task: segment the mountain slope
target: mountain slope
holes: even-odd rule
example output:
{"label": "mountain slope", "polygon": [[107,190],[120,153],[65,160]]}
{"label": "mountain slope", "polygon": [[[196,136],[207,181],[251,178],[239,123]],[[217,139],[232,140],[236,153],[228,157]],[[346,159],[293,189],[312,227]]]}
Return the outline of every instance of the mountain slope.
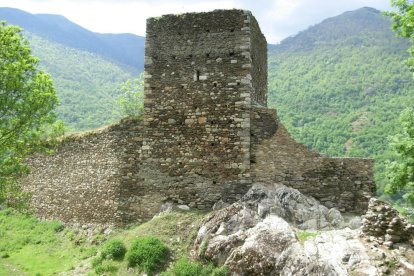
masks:
{"label": "mountain slope", "polygon": [[58,109],[59,118],[63,120],[68,128],[75,131],[96,128],[110,123],[119,118],[120,114],[116,101],[121,86],[125,81],[134,77],[143,69],[144,49],[144,38],[130,34],[122,34],[118,35],[93,33],[68,20],[64,16],[43,14],[35,15],[17,9],[7,8],[0,8],[0,20],[6,20],[8,24],[18,25],[24,29],[24,33],[30,42],[33,54],[39,58],[42,69],[51,75],[55,85],[60,102]]}
{"label": "mountain slope", "polygon": [[288,37],[278,45],[271,45],[269,48],[271,52],[290,51],[307,51],[325,46],[337,47],[347,45],[359,45],[363,43],[366,46],[373,46],[384,43],[384,41],[390,40],[398,45],[401,45],[401,40],[394,40],[395,35],[390,29],[390,21],[381,15],[380,11],[366,7],[353,11],[346,12],[338,16],[326,19],[320,23],[305,30],[292,37]]}
{"label": "mountain slope", "polygon": [[12,8],[0,8],[0,20],[6,20],[8,24],[18,25],[28,32],[47,39],[52,42],[55,42],[73,48],[89,52],[98,54],[117,63],[122,66],[135,73],[143,70],[144,50],[145,38],[131,34],[101,34],[92,32],[70,21],[64,17],[59,15],[43,14],[31,14],[24,11]]}
{"label": "mountain slope", "polygon": [[120,114],[116,101],[122,84],[127,80],[133,78],[133,74],[114,63],[103,58],[99,55],[76,49],[52,42],[33,34],[26,34],[30,40],[33,54],[41,60],[41,67],[52,76],[60,102],[58,109],[59,116],[71,130],[82,130],[96,128],[110,123],[119,118]]}
{"label": "mountain slope", "polygon": [[395,36],[391,29],[391,22],[377,10],[370,8],[362,8],[324,21],[270,48],[269,53],[269,99],[270,105],[277,108],[282,120],[295,138],[309,147],[333,156],[341,155],[371,157],[378,161],[377,172],[377,181],[383,186],[379,174],[383,169],[383,161],[391,155],[387,151],[387,137],[399,130],[398,118],[401,111],[414,102],[414,82],[411,74],[403,63],[407,55],[408,42]]}

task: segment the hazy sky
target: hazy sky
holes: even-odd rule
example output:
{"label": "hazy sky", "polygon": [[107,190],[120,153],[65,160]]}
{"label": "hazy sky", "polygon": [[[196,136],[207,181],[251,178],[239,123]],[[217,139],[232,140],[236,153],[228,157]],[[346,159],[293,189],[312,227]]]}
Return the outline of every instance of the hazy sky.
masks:
{"label": "hazy sky", "polygon": [[12,7],[24,10],[31,13],[46,13],[63,15],[72,21],[92,31],[104,33],[132,33],[145,36],[145,23],[147,17],[158,16],[163,14],[193,12],[235,8],[250,10],[259,22],[263,32],[270,43],[276,43],[283,39],[320,22],[326,18],[338,15],[346,11],[368,6],[381,10],[390,10],[389,0],[207,0],[75,0],[0,0],[0,7]]}

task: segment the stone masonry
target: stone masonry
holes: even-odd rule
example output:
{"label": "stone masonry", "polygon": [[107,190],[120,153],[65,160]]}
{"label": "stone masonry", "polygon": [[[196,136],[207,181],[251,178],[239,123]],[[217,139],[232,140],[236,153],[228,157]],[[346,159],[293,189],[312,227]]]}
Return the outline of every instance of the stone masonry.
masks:
{"label": "stone masonry", "polygon": [[171,175],[198,174],[219,180],[226,179],[248,179],[250,175],[250,111],[254,103],[266,106],[267,74],[267,43],[251,13],[240,10],[219,10],[211,13],[172,15],[149,19],[147,26],[145,68],[145,110],[144,123],[146,130],[143,146],[143,158]]}
{"label": "stone masonry", "polygon": [[366,210],[369,198],[375,190],[372,173],[372,160],[356,159],[329,158],[308,150],[292,139],[277,118],[276,111],[267,108],[267,43],[255,19],[250,12],[241,10],[217,10],[212,12],[171,15],[148,19],[146,39],[144,121],[125,120],[116,125],[86,135],[66,137],[52,155],[34,155],[27,161],[33,171],[22,182],[26,190],[33,193],[32,204],[39,216],[46,218],[57,218],[67,222],[121,224],[150,219],[168,201],[208,211],[219,200],[231,203],[241,198],[255,182],[280,183],[293,187],[317,199],[328,207],[336,207],[342,211],[362,212]]}

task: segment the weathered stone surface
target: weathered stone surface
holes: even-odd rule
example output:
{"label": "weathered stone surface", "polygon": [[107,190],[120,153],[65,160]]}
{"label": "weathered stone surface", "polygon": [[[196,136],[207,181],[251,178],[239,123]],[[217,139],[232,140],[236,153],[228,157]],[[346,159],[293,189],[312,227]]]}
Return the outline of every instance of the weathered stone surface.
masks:
{"label": "weathered stone surface", "polygon": [[302,194],[298,190],[281,185],[278,184],[272,185],[261,183],[256,183],[242,199],[244,203],[252,209],[257,210],[257,214],[262,218],[269,214],[277,215],[300,229],[311,229],[315,230],[320,229],[324,229],[343,226],[344,220],[340,212],[334,209],[329,209],[321,204],[313,198]]}
{"label": "weathered stone surface", "polygon": [[[145,71],[153,77],[146,80],[145,95],[145,128],[143,156],[145,162],[152,163],[162,171],[172,176],[185,176],[191,174],[196,174],[218,180],[248,178],[250,166],[250,119],[248,115],[253,101],[266,106],[267,88],[267,43],[255,19],[250,12],[241,10],[218,10],[208,13],[190,13],[182,15],[167,15],[157,18],[151,18],[147,20],[146,58],[153,62],[145,65]],[[243,64],[250,64],[250,68],[242,68]],[[177,123],[170,123],[173,119]]]}
{"label": "weathered stone surface", "polygon": [[132,172],[138,168],[140,157],[141,138],[140,134],[141,128],[140,122],[135,120],[126,120],[102,130],[79,135],[72,135],[64,138],[51,155],[38,154],[26,160],[32,172],[22,180],[24,189],[32,194],[31,203],[39,217],[50,219],[59,219],[65,222],[78,223],[119,224],[123,222],[124,210],[124,202],[120,191],[126,188],[136,181]]}
{"label": "weathered stone surface", "polygon": [[368,210],[362,221],[362,230],[365,235],[377,238],[386,242],[388,246],[392,246],[394,243],[410,241],[414,243],[414,225],[410,224],[407,220],[398,215],[398,211],[393,208],[392,206],[385,202],[379,200],[375,198],[371,198],[369,202]]}
{"label": "weathered stone surface", "polygon": [[[300,194],[297,190],[285,187],[276,188],[276,192],[267,191],[263,186],[252,188],[241,201],[233,204],[212,214],[204,223],[199,230],[194,246],[193,257],[197,259],[211,261],[219,265],[226,265],[230,270],[232,275],[377,275],[378,271],[372,262],[365,247],[358,239],[358,231],[348,229],[323,231],[318,233],[316,237],[307,239],[302,245],[297,236],[298,230],[285,220],[289,219],[293,222],[299,218],[294,214],[304,214],[303,208],[319,209],[320,205],[317,201]],[[333,218],[332,222],[338,220],[341,215],[335,211],[323,207],[326,217]],[[270,212],[261,212],[259,205],[266,201],[267,208]],[[288,205],[282,212],[279,206]],[[281,214],[285,219],[276,214]],[[292,214],[286,215],[287,211]]]}
{"label": "weathered stone surface", "polygon": [[330,208],[335,207],[342,211],[350,211],[362,214],[366,211],[369,198],[375,193],[375,186],[372,169],[372,160],[357,158],[329,158],[308,150],[305,146],[298,143],[292,138],[282,124],[279,123],[276,133],[269,138],[263,140],[257,145],[257,149],[254,155],[255,159],[252,165],[252,174],[257,178],[254,180],[269,183],[280,183],[298,190],[307,195],[311,195],[327,207]]}

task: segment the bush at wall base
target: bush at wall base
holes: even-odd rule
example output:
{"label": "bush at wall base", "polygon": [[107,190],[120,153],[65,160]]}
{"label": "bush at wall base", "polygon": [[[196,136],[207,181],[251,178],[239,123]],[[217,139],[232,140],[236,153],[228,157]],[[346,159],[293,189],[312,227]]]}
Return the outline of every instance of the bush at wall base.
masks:
{"label": "bush at wall base", "polygon": [[124,244],[121,240],[116,239],[112,240],[109,240],[103,247],[101,254],[102,259],[104,259],[123,260],[127,250]]}
{"label": "bush at wall base", "polygon": [[137,267],[149,275],[156,271],[166,262],[168,255],[168,250],[167,246],[162,243],[158,238],[149,236],[147,237],[140,237],[135,239],[132,243],[131,247],[128,251],[126,256],[128,263],[128,267]]}

